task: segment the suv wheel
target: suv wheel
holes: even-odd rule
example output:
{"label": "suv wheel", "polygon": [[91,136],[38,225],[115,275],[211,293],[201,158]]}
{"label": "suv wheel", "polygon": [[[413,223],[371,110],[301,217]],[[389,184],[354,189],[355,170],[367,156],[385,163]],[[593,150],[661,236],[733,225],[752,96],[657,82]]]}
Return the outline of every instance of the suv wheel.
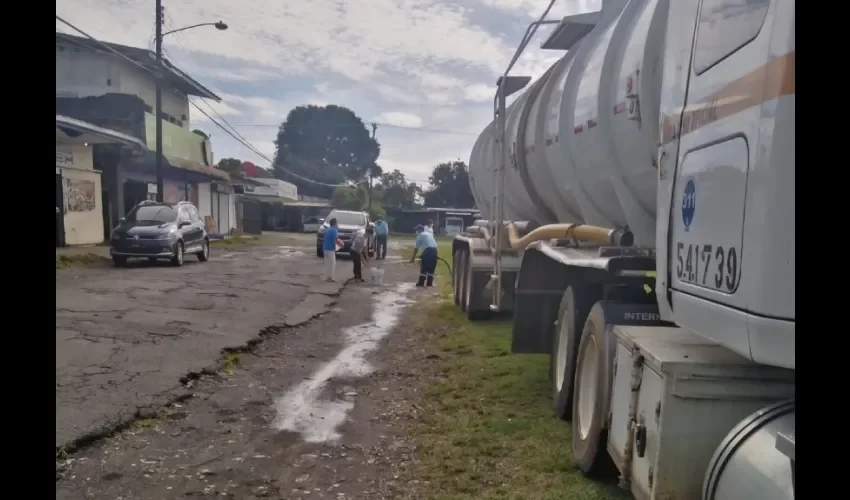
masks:
{"label": "suv wheel", "polygon": [[205,239],[203,242],[201,251],[197,253],[198,260],[201,262],[206,262],[209,260],[210,252],[210,246],[209,241]]}
{"label": "suv wheel", "polygon": [[173,256],[171,260],[172,265],[179,267],[183,265],[184,261],[184,247],[183,242],[178,242],[175,246],[175,251]]}

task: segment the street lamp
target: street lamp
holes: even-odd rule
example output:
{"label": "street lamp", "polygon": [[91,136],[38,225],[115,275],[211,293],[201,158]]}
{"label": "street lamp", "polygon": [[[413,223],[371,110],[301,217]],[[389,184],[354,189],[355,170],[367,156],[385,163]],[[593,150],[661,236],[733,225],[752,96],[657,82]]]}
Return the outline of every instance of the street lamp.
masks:
{"label": "street lamp", "polygon": [[176,29],[163,33],[162,31],[164,10],[163,12],[162,0],[156,0],[155,33],[155,51],[157,67],[159,74],[155,80],[156,84],[155,105],[156,178],[157,190],[156,196],[157,202],[163,202],[164,198],[163,171],[162,132],[162,95],[161,80],[164,75],[164,71],[162,71],[162,40],[166,35],[203,26],[213,26],[217,29],[222,31],[228,29],[228,25],[221,21],[214,22],[201,23]]}

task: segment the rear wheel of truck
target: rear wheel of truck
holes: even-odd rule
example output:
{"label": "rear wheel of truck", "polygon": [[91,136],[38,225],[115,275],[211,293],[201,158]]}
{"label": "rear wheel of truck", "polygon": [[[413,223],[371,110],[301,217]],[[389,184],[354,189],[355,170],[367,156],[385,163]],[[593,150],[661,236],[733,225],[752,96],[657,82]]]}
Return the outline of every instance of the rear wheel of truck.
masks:
{"label": "rear wheel of truck", "polygon": [[553,343],[550,358],[550,379],[552,383],[553,397],[553,411],[557,417],[566,421],[572,421],[573,393],[577,353],[582,331],[592,305],[601,297],[601,291],[598,286],[586,285],[572,285],[567,288],[562,297],[558,314],[558,324],[553,336]]}
{"label": "rear wheel of truck", "polygon": [[[482,280],[472,271],[471,258],[466,254],[464,260],[465,261],[464,278],[463,282],[464,290],[463,296],[464,300],[464,310],[469,321],[477,321],[485,319],[489,316],[489,309],[485,310],[475,309],[479,306],[476,303],[481,292],[480,288],[484,286],[481,282]],[[479,275],[482,274],[479,270]]]}
{"label": "rear wheel of truck", "polygon": [[463,273],[464,275],[466,253],[462,248],[454,253],[453,258],[452,274],[454,301],[455,305],[463,308],[463,295],[464,291],[463,282]]}
{"label": "rear wheel of truck", "polygon": [[605,477],[613,473],[615,467],[606,449],[607,437],[607,430],[603,429],[603,421],[605,370],[606,349],[604,336],[605,320],[604,312],[601,302],[597,302],[591,309],[583,329],[577,357],[572,412],[572,445],[574,461],[583,473],[592,477]]}

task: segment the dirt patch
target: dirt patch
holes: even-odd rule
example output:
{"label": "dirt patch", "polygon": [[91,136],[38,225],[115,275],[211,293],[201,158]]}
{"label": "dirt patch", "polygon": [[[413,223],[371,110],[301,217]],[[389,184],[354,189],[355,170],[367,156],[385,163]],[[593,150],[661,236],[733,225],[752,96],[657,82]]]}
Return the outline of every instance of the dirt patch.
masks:
{"label": "dirt patch", "polygon": [[93,253],[86,253],[84,254],[56,255],[56,269],[66,269],[72,267],[93,265],[98,264],[102,264],[111,260],[107,257]]}

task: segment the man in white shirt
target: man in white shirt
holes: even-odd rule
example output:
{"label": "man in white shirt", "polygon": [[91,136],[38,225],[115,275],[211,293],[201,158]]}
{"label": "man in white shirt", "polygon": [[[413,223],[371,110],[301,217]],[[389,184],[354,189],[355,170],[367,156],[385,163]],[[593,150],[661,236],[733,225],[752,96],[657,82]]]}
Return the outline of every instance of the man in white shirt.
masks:
{"label": "man in white shirt", "polygon": [[354,280],[363,282],[362,273],[362,261],[368,261],[368,255],[367,242],[371,240],[374,230],[371,226],[367,226],[365,230],[358,230],[353,237],[350,252],[353,263]]}

